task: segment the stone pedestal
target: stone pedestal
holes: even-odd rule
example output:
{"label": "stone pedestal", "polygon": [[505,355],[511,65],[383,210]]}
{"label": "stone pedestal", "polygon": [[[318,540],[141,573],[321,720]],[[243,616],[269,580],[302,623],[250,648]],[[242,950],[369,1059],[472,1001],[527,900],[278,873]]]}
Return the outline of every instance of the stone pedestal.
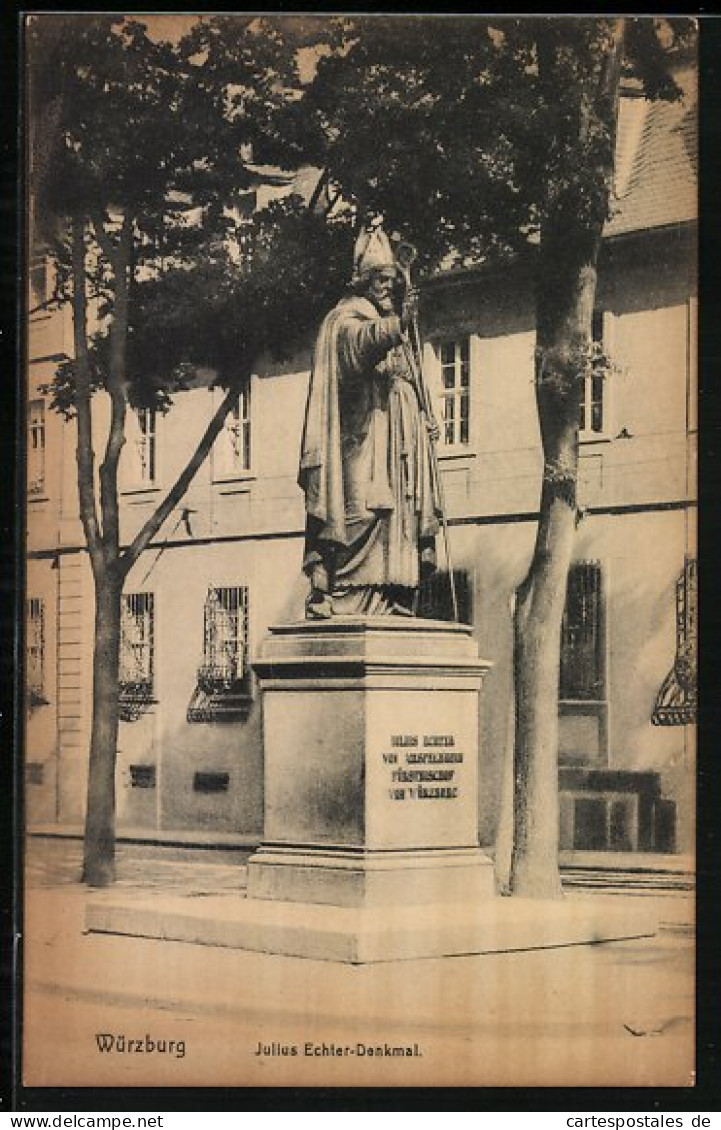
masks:
{"label": "stone pedestal", "polygon": [[654,934],[656,917],[623,901],[617,906],[604,899],[543,901],[493,898],[493,867],[477,844],[479,691],[489,664],[480,660],[469,627],[423,620],[342,618],[273,628],[256,661],[263,701],[265,768],[265,841],[248,864],[248,897],[203,899],[150,897],[142,901],[113,893],[88,905],[87,930],[166,939],[319,960],[357,964],[576,945]]}
{"label": "stone pedestal", "polygon": [[351,907],[471,905],[493,894],[492,864],[477,844],[479,713],[480,687],[489,664],[479,659],[477,646],[467,626],[418,619],[357,617],[273,627],[254,664],[262,695],[265,766],[265,840],[248,864],[248,898]]}

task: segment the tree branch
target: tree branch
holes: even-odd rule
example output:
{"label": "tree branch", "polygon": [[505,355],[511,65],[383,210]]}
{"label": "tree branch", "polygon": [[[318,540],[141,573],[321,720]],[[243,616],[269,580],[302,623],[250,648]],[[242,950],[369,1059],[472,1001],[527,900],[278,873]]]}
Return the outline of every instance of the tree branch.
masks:
{"label": "tree branch", "polygon": [[36,314],[46,310],[50,310],[55,305],[57,305],[57,299],[53,297],[29,309],[27,313],[27,317],[30,318]]}
{"label": "tree branch", "polygon": [[327,166],[322,172],[310,198],[308,205],[308,211],[312,213],[318,205],[322,193],[328,184],[329,176]]}
{"label": "tree branch", "polygon": [[[614,20],[612,35],[612,45],[606,58],[601,78],[600,97],[605,106],[608,117],[608,128],[610,132],[612,159],[615,165],[615,160],[620,100],[621,74],[627,25],[627,18],[621,17]],[[609,182],[613,177],[613,167],[609,175]]]}
{"label": "tree branch", "polygon": [[114,267],[117,250],[112,240],[109,236],[105,228],[102,215],[100,211],[95,211],[92,216],[93,226],[97,241],[104,255],[112,267]]}
{"label": "tree branch", "polygon": [[244,382],[240,379],[228,391],[209,423],[193,454],[183,470],[163,500],[152,514],[120,557],[120,565],[123,575],[127,573],[162,525],[164,521],[183,497],[200,467],[209,453]]}
{"label": "tree branch", "polygon": [[100,562],[102,551],[102,542],[96,507],[94,484],[94,456],[92,436],[91,397],[91,385],[87,333],[87,305],[85,259],[85,223],[81,216],[74,216],[72,220],[73,327],[76,379],[77,436],[76,453],[80,515],[91,559],[95,565]]}

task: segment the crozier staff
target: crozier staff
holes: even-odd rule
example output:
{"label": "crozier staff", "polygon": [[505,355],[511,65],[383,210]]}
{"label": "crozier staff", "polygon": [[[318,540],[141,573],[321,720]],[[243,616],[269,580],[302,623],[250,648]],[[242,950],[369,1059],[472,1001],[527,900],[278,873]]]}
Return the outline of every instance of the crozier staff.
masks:
{"label": "crozier staff", "polygon": [[432,441],[438,429],[419,401],[420,377],[404,336],[415,320],[417,292],[407,291],[400,314],[396,310],[393,295],[399,271],[387,235],[379,225],[362,230],[355,247],[351,290],[325,318],[317,336],[302,441],[299,482],[305,494],[307,518],[304,567],[312,586],[305,610],[308,618],[326,618],[335,615],[413,614],[414,599],[423,575],[435,569],[435,542],[441,511],[437,474],[432,454]]}

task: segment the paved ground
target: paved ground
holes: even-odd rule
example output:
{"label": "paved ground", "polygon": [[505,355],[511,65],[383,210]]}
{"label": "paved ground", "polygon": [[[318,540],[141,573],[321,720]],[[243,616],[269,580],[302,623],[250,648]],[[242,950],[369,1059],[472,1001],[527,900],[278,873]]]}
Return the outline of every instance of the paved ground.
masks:
{"label": "paved ground", "polygon": [[[689,1085],[693,1070],[693,900],[688,891],[618,893],[654,909],[662,925],[654,939],[540,951],[402,962],[356,967],[155,940],[84,934],[87,901],[104,896],[79,885],[79,844],[31,839],[28,852],[25,937],[26,973],[24,1078],[27,1085],[69,1086],[308,1085]],[[244,898],[244,868],[206,862],[189,863],[128,845],[119,851],[118,884],[129,899],[150,889],[196,899],[211,894]],[[417,1050],[413,1056],[367,1054],[369,1048]],[[101,1035],[115,1037],[114,1051],[100,1051]],[[573,898],[600,897],[574,888]],[[129,1039],[144,1050],[126,1051]],[[345,1050],[343,1055],[330,1054],[331,1045]]]}

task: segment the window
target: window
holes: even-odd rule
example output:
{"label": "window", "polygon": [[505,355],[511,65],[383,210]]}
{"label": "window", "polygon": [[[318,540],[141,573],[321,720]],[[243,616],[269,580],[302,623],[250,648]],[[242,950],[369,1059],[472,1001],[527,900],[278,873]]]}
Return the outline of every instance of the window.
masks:
{"label": "window", "polygon": [[467,445],[469,440],[470,380],[469,339],[467,336],[459,340],[449,340],[441,341],[438,346],[441,385],[440,392],[440,443],[445,446]]}
{"label": "window", "polygon": [[605,699],[605,627],[603,611],[601,564],[594,561],[581,561],[572,565],[568,578],[566,602],[562,626],[560,680],[560,699],[599,701]]}
{"label": "window", "polygon": [[38,762],[26,762],[26,780],[29,785],[43,785],[45,777],[45,767],[44,763]]}
{"label": "window", "polygon": [[249,386],[240,393],[238,399],[227,415],[224,426],[216,442],[214,453],[214,472],[217,478],[231,478],[250,470],[251,447],[250,392]]}
{"label": "window", "polygon": [[149,408],[136,409],[138,428],[135,440],[135,471],[134,478],[135,482],[141,485],[152,485],[156,482],[157,462],[156,410]]}
{"label": "window", "polygon": [[145,593],[124,594],[121,617],[120,666],[119,680],[120,688],[121,718],[126,721],[135,721],[145,706],[153,701],[155,670],[154,641],[154,594]]}
{"label": "window", "polygon": [[[418,615],[424,618],[454,621],[453,602],[448,571],[436,571],[421,584],[419,592]],[[453,574],[458,612],[458,623],[473,624],[473,594],[471,578],[466,570],[454,570]]]}
{"label": "window", "polygon": [[211,586],[208,591],[204,609],[203,657],[197,673],[197,684],[187,711],[187,722],[235,722],[247,718],[252,702],[252,678],[249,660],[249,603],[247,587],[219,587]]}
{"label": "window", "polygon": [[194,773],[193,778],[193,788],[194,792],[209,793],[227,792],[229,787],[229,773],[225,772],[220,773],[204,771],[199,771]]}
{"label": "window", "polygon": [[131,764],[129,768],[131,788],[155,789],[157,780],[156,766],[153,764]]}
{"label": "window", "polygon": [[607,412],[607,373],[610,331],[610,315],[595,309],[592,319],[592,359],[590,367],[583,379],[579,421],[579,433],[581,438],[590,439],[602,437],[608,431]]}
{"label": "window", "polygon": [[30,284],[30,309],[34,310],[46,304],[50,297],[49,262],[47,255],[43,253],[31,256],[29,274]]}
{"label": "window", "polygon": [[579,850],[600,851],[623,851],[628,852],[637,850],[638,802],[636,796],[607,794],[602,796],[579,796],[574,798],[573,813],[573,834],[572,847]]}
{"label": "window", "polygon": [[27,488],[30,495],[42,494],[45,487],[45,406],[43,400],[34,400],[29,403],[28,410],[28,448],[27,471]]}
{"label": "window", "polygon": [[664,680],[656,697],[652,718],[653,725],[688,725],[697,721],[697,592],[698,587],[697,560],[688,557],[675,585],[676,641],[676,654],[673,667]]}
{"label": "window", "polygon": [[676,827],[676,804],[662,796],[660,774],[654,771],[562,768],[559,774],[559,816],[560,846],[562,850],[607,851],[674,851]]}
{"label": "window", "polygon": [[244,682],[249,674],[248,653],[248,596],[246,587],[220,588],[211,587],[208,592],[204,612],[204,648],[203,663],[199,673],[199,683],[204,687],[215,690],[230,690]]}
{"label": "window", "polygon": [[31,709],[47,702],[45,695],[45,644],[44,621],[44,602],[39,598],[30,598],[27,603],[26,667],[26,682],[29,704]]}

